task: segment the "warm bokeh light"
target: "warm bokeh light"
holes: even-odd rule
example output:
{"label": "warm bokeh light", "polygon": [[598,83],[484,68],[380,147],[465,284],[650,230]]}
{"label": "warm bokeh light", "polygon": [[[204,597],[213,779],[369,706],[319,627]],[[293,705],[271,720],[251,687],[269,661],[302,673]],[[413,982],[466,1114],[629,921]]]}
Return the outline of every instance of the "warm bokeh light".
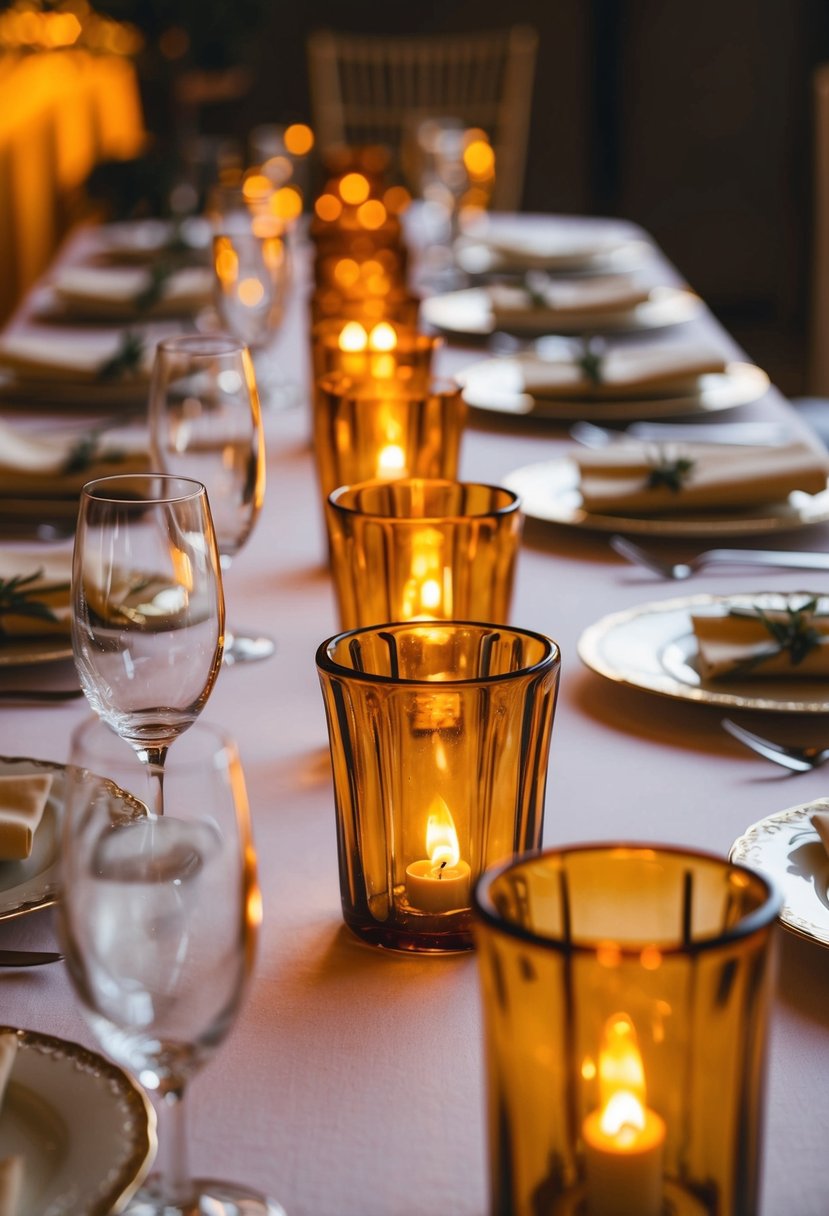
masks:
{"label": "warm bokeh light", "polygon": [[379,352],[388,352],[397,348],[397,334],[393,326],[387,322],[381,322],[373,327],[368,337],[368,345],[371,350]]}
{"label": "warm bokeh light", "polygon": [[284,141],[285,147],[289,154],[299,157],[307,155],[314,146],[314,136],[310,127],[301,123],[296,123],[288,126],[284,133]]}
{"label": "warm bokeh light", "polygon": [[368,344],[368,336],[365,329],[359,322],[351,321],[346,324],[341,331],[338,338],[338,348],[345,352],[360,352],[365,350]]}
{"label": "warm bokeh light", "polygon": [[370,186],[368,179],[360,173],[348,173],[341,178],[338,188],[343,201],[351,205],[361,205],[369,198]]}
{"label": "warm bokeh light", "polygon": [[342,212],[342,202],[335,195],[328,193],[324,193],[317,198],[314,206],[315,212],[319,219],[325,222],[335,222],[340,216]]}
{"label": "warm bokeh light", "polygon": [[463,159],[465,168],[473,180],[486,180],[494,173],[495,158],[494,152],[489,143],[483,140],[474,140],[464,148]]}
{"label": "warm bokeh light", "polygon": [[352,287],[359,281],[360,275],[360,265],[353,259],[345,258],[337,260],[334,267],[333,276],[336,283],[343,288],[348,288]]}
{"label": "warm bokeh light", "polygon": [[377,230],[385,223],[387,216],[386,208],[380,200],[370,199],[360,205],[357,212],[357,217],[361,226],[369,230]]}
{"label": "warm bokeh light", "polygon": [[272,214],[285,221],[291,221],[296,219],[302,214],[303,206],[303,198],[302,193],[296,186],[286,185],[275,192],[269,202],[269,208]]}
{"label": "warm bokeh light", "polygon": [[269,197],[274,187],[268,177],[260,173],[250,173],[245,178],[242,188],[244,196],[248,203],[259,202]]}
{"label": "warm bokeh light", "polygon": [[280,185],[288,181],[293,174],[293,165],[289,158],[285,156],[271,156],[262,164],[262,171],[268,178],[273,183]]}
{"label": "warm bokeh light", "polygon": [[238,297],[241,303],[247,307],[254,307],[261,303],[265,293],[265,289],[263,284],[258,278],[250,277],[240,281],[237,290]]}
{"label": "warm bokeh light", "polygon": [[238,258],[228,238],[221,237],[216,240],[215,261],[215,267],[217,275],[222,283],[231,283],[235,281],[238,275]]}
{"label": "warm bokeh light", "polygon": [[408,208],[412,201],[411,194],[404,186],[397,185],[388,188],[383,195],[383,202],[387,210],[390,214],[397,215],[401,214]]}

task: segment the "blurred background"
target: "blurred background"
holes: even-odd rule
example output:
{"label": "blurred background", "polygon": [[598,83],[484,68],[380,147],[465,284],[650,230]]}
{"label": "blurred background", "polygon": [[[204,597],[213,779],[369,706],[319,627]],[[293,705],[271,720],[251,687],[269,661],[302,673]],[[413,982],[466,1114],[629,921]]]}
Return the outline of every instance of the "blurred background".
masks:
{"label": "blurred background", "polygon": [[[524,24],[536,30],[538,43],[522,201],[523,210],[621,216],[642,223],[751,355],[789,395],[808,390],[815,261],[815,70],[829,58],[829,5],[823,0],[700,0],[691,5],[652,0],[514,0],[507,8],[494,0],[444,0],[413,5],[317,0],[309,5],[250,0],[79,0],[73,3],[20,3],[0,5],[0,92],[8,72],[2,61],[78,56],[125,61],[135,74],[137,101],[109,84],[101,85],[101,122],[114,128],[65,178],[48,240],[53,246],[92,202],[110,214],[165,205],[180,176],[182,154],[196,163],[247,148],[250,131],[261,124],[314,123],[306,49],[311,32],[323,28],[373,35],[449,35]],[[0,204],[0,225],[17,260],[22,226],[34,223],[24,207],[15,211],[8,199]],[[36,86],[32,78],[0,104],[0,126],[13,127]],[[0,302],[6,316],[42,258],[36,251]],[[136,136],[134,115],[118,123],[118,106],[140,105],[143,133]],[[51,154],[69,162],[73,134],[66,129]],[[63,34],[42,24],[44,15],[63,19]]]}

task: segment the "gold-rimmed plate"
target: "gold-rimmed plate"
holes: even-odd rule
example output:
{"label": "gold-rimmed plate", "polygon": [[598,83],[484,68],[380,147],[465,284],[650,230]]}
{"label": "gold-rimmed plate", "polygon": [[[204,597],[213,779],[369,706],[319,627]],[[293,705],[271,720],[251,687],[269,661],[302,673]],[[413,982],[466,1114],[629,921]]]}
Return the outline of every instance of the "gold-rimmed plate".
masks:
{"label": "gold-rimmed plate", "polygon": [[768,875],[779,887],[783,896],[783,905],[779,918],[782,925],[797,936],[824,946],[829,946],[829,857],[810,819],[813,812],[829,812],[829,799],[824,798],[792,807],[772,815],[752,825],[733,843],[729,856],[732,861],[748,865]]}
{"label": "gold-rimmed plate", "polygon": [[523,466],[507,475],[502,481],[505,486],[520,496],[525,516],[539,521],[602,532],[672,537],[701,538],[766,534],[799,529],[829,520],[829,488],[815,495],[794,491],[783,501],[749,507],[647,515],[601,514],[584,511],[579,490],[579,472],[575,462],[565,457]]}
{"label": "gold-rimmed plate", "polygon": [[135,1192],[150,1168],[156,1149],[156,1121],[146,1094],[120,1068],[79,1044],[27,1030],[2,1026],[0,1033],[16,1033],[18,1048],[0,1115],[0,1158],[20,1154],[24,1162],[20,1216],[104,1216],[120,1207]]}
{"label": "gold-rimmed plate", "polygon": [[[499,322],[499,328],[507,332],[534,334],[546,333],[570,334],[624,332],[662,328],[688,321],[698,314],[703,306],[699,296],[687,289],[665,286],[652,288],[646,300],[630,308],[602,312],[570,311],[560,310],[554,316],[547,310],[534,322],[530,319],[510,325]],[[421,302],[420,317],[422,322],[448,335],[486,337],[495,332],[496,324],[489,294],[484,287],[466,289],[429,297]]]}
{"label": "gold-rimmed plate", "polygon": [[[605,616],[582,632],[577,648],[581,661],[596,674],[622,685],[676,699],[732,710],[754,710],[780,713],[821,714],[829,713],[829,682],[801,677],[704,680],[699,673],[697,644],[691,621],[692,614],[716,614],[735,608],[762,608],[769,610],[785,607],[788,598],[784,593],[756,592],[721,596],[702,594],[644,604]],[[828,597],[818,595],[822,613],[829,610]]]}
{"label": "gold-rimmed plate", "polygon": [[558,422],[581,420],[604,422],[646,420],[716,412],[752,403],[764,396],[769,387],[769,378],[765,372],[753,364],[734,361],[721,372],[709,372],[696,377],[681,392],[677,389],[622,396],[581,394],[548,396],[523,386],[525,372],[543,370],[543,360],[531,353],[479,361],[454,374],[462,386],[464,399],[474,409],[503,415]]}

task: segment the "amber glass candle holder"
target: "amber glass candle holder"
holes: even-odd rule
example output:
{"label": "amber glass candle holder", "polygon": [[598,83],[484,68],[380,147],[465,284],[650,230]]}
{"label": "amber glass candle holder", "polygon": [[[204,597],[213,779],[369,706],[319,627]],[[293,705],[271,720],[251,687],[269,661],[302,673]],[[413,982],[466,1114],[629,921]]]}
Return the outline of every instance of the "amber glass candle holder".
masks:
{"label": "amber glass candle holder", "polygon": [[596,845],[548,852],[501,867],[483,876],[474,893],[484,1014],[489,1117],[491,1216],[752,1216],[756,1216],[766,1029],[771,974],[769,942],[780,900],[766,878],[717,857],[658,846]]}
{"label": "amber glass candle holder", "polygon": [[456,478],[461,438],[468,411],[458,386],[451,382],[433,382],[428,385],[410,387],[396,380],[355,381],[341,375],[321,379],[314,400],[313,436],[320,484],[324,499],[337,487],[374,479],[389,480],[406,477]]}
{"label": "amber glass candle holder", "polygon": [[342,630],[389,621],[471,619],[500,623],[508,620],[516,559],[523,523],[518,496],[508,489],[489,485],[443,480],[405,479],[389,482],[374,481],[339,488],[329,495],[326,512],[332,567]]}
{"label": "amber glass candle holder", "polygon": [[315,383],[327,376],[341,374],[355,381],[370,379],[381,381],[394,380],[400,385],[429,384],[433,356],[441,341],[438,337],[419,332],[412,327],[384,319],[380,320],[339,318],[318,323],[312,330],[312,366]]}
{"label": "amber glass candle holder", "polygon": [[342,633],[322,644],[316,654],[329,728],[337,821],[342,906],[346,924],[367,943],[403,950],[431,952],[467,949],[472,945],[470,900],[472,883],[493,862],[540,847],[549,746],[560,666],[557,644],[539,634],[480,623],[394,624]]}
{"label": "amber glass candle holder", "polygon": [[412,294],[405,288],[393,287],[388,292],[359,299],[349,299],[336,287],[318,288],[310,298],[309,305],[312,326],[324,320],[357,320],[367,327],[383,320],[410,326],[416,326],[420,305],[420,298]]}

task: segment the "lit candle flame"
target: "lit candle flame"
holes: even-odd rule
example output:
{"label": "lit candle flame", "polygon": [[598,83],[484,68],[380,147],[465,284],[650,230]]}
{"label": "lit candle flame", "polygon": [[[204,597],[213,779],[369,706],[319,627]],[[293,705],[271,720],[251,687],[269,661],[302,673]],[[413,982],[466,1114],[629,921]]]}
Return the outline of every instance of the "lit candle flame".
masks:
{"label": "lit candle flame", "polygon": [[635,1028],[627,1014],[614,1014],[606,1024],[598,1069],[601,1113],[600,1124],[602,1131],[622,1139],[633,1130],[645,1128],[645,1076]]}
{"label": "lit candle flame", "polygon": [[457,833],[451,813],[444,799],[438,795],[434,800],[427,820],[426,839],[426,851],[434,867],[456,867],[460,859],[460,848]]}
{"label": "lit candle flame", "polygon": [[388,444],[381,449],[378,455],[378,476],[383,477],[394,476],[404,472],[406,467],[406,459],[404,449],[399,444]]}
{"label": "lit candle flame", "polygon": [[379,352],[389,352],[395,350],[397,346],[397,334],[393,326],[387,322],[380,322],[373,327],[368,337],[369,350]]}
{"label": "lit candle flame", "polygon": [[352,353],[364,351],[368,343],[368,336],[364,327],[359,322],[351,321],[344,326],[339,335],[338,342],[338,348],[342,351]]}

